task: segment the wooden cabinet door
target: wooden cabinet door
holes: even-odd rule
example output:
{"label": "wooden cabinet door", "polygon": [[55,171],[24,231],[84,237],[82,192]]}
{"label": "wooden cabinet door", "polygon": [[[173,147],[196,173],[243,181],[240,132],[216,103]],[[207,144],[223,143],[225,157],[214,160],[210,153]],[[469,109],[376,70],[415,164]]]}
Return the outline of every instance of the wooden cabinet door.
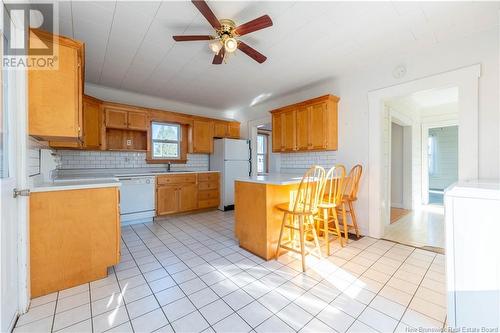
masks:
{"label": "wooden cabinet door", "polygon": [[37,32],[37,37],[31,30],[29,42],[35,46],[40,44],[40,40],[47,43],[53,43],[58,45],[58,56],[56,65],[57,69],[30,67],[28,73],[28,111],[29,135],[48,141],[79,141],[82,137],[82,90],[83,44],[63,37],[54,36],[45,32]]}
{"label": "wooden cabinet door", "polygon": [[163,215],[178,212],[179,210],[179,196],[178,185],[163,185],[157,187],[156,196],[156,203],[157,215]]}
{"label": "wooden cabinet door", "polygon": [[84,97],[83,104],[84,128],[84,137],[83,139],[84,143],[83,147],[87,149],[96,149],[101,147],[101,135],[102,115],[100,105],[98,102]]}
{"label": "wooden cabinet door", "polygon": [[213,149],[213,127],[211,122],[202,120],[193,120],[192,137],[192,151],[195,153],[211,153]]}
{"label": "wooden cabinet door", "polygon": [[306,150],[310,147],[309,132],[310,134],[309,127],[310,122],[308,108],[306,107],[301,107],[296,110],[296,139],[296,146],[298,150]]}
{"label": "wooden cabinet door", "polygon": [[319,103],[309,106],[308,109],[310,114],[309,117],[310,121],[309,126],[309,137],[310,139],[309,148],[314,150],[326,148],[326,143],[327,135],[326,131],[327,125],[327,103]]}
{"label": "wooden cabinet door", "polygon": [[198,185],[196,184],[182,184],[179,189],[179,211],[187,211],[196,209],[197,207],[198,197],[197,199]]}
{"label": "wooden cabinet door", "polygon": [[147,130],[148,128],[148,118],[146,113],[144,112],[129,111],[128,114],[128,127],[129,129],[142,130]]}
{"label": "wooden cabinet door", "polygon": [[273,152],[278,152],[282,151],[283,146],[282,143],[283,132],[282,115],[281,113],[273,113],[272,116],[272,148]]}
{"label": "wooden cabinet door", "polygon": [[128,127],[128,112],[124,110],[122,110],[107,108],[105,111],[105,121],[106,127],[113,128],[127,129]]}
{"label": "wooden cabinet door", "polygon": [[215,122],[214,125],[214,132],[213,136],[217,138],[224,138],[228,136],[228,124],[225,122]]}
{"label": "wooden cabinet door", "polygon": [[235,122],[231,122],[227,124],[228,128],[228,136],[231,138],[240,138],[240,123]]}
{"label": "wooden cabinet door", "polygon": [[283,134],[282,138],[284,151],[296,151],[296,114],[295,110],[288,111],[283,112],[282,116],[283,130]]}

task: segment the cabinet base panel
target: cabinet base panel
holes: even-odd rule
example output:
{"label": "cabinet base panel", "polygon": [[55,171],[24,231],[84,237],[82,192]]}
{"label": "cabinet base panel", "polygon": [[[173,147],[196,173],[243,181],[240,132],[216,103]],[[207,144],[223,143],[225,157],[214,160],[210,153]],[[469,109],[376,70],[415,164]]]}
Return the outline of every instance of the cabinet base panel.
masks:
{"label": "cabinet base panel", "polygon": [[56,284],[49,281],[42,282],[34,280],[31,284],[31,298],[42,296],[55,292],[63,290],[77,286],[86,283],[94,281],[108,277],[108,267],[100,267],[92,270],[81,276],[69,278],[65,281],[61,281]]}

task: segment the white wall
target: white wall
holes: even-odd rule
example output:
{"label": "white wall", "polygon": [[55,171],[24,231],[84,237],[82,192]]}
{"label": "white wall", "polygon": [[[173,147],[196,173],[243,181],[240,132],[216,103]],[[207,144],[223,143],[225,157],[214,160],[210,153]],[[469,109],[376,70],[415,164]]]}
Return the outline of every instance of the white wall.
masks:
{"label": "white wall", "polygon": [[90,83],[85,83],[85,93],[89,95],[105,101],[120,103],[163,110],[207,117],[232,120],[236,119],[237,114],[233,112],[215,109],[186,103],[178,102],[162,98],[137,93],[103,86]]}
{"label": "white wall", "polygon": [[[499,75],[498,30],[493,29],[474,34],[466,38],[439,43],[429,46],[419,45],[400,52],[392,52],[373,59],[373,65],[366,68],[358,68],[356,72],[335,79],[315,87],[256,106],[245,111],[246,119],[255,119],[265,117],[268,111],[274,108],[321,95],[331,93],[340,97],[339,114],[339,150],[334,154],[337,160],[349,167],[360,162],[366,168],[361,182],[359,199],[357,205],[360,227],[366,235],[368,231],[368,183],[366,178],[368,163],[368,134],[370,130],[368,119],[368,102],[367,93],[374,90],[479,63],[481,64],[482,74],[479,81],[479,176],[483,178],[499,178],[499,153],[500,149],[499,130],[498,73]],[[402,79],[397,79],[392,76],[393,69],[403,63],[407,69],[407,75]],[[328,75],[328,68],[323,71]]]}
{"label": "white wall", "polygon": [[433,128],[429,129],[429,135],[435,137],[436,141],[435,170],[434,174],[429,174],[429,189],[439,189],[443,190],[458,180],[458,126],[449,126],[451,127]]}
{"label": "white wall", "polygon": [[404,155],[403,151],[404,147],[403,127],[393,122],[391,124],[391,177],[390,181],[391,187],[391,206],[394,207],[403,208],[403,200],[404,178],[404,174],[403,165]]}

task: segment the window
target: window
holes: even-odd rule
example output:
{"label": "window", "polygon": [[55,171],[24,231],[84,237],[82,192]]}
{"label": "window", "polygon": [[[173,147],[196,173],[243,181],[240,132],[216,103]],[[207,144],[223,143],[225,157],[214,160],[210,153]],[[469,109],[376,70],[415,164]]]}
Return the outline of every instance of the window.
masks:
{"label": "window", "polygon": [[257,172],[260,173],[267,173],[268,171],[268,135],[266,134],[259,133],[257,136]]}
{"label": "window", "polygon": [[170,160],[180,159],[181,153],[180,149],[181,133],[181,128],[179,124],[165,123],[153,122],[151,130],[152,136],[152,159]]}
{"label": "window", "polygon": [[437,173],[436,166],[436,136],[432,134],[431,133],[428,137],[428,171],[429,175],[433,175]]}

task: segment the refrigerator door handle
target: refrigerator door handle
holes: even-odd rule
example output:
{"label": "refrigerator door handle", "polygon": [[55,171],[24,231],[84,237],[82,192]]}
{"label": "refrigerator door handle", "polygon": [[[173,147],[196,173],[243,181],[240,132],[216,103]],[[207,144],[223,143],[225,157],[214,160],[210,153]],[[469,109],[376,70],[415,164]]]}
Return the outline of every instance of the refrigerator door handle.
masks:
{"label": "refrigerator door handle", "polygon": [[252,176],[252,153],[251,140],[248,140],[249,152],[249,176]]}

